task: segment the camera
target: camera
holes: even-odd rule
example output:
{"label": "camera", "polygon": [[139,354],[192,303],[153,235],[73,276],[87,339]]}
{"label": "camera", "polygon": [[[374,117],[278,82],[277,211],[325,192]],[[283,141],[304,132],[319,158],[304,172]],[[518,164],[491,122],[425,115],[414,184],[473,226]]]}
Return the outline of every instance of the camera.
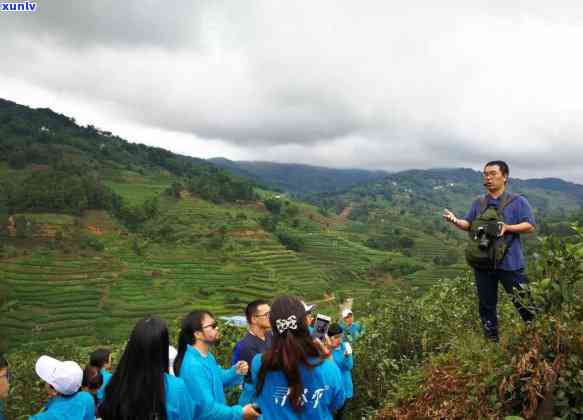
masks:
{"label": "camera", "polygon": [[478,242],[478,247],[483,250],[487,249],[490,243],[490,240],[487,234],[487,231],[485,227],[481,226],[476,230],[476,232],[474,238],[479,241]]}

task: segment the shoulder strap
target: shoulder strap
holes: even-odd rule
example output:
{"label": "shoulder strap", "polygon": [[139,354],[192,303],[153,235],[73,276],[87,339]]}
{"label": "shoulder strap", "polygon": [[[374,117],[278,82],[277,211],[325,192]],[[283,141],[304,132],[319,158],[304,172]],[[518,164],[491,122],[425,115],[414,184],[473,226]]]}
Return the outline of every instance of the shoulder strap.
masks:
{"label": "shoulder strap", "polygon": [[502,196],[500,202],[499,207],[499,211],[502,212],[517,196],[516,194],[508,193],[505,192]]}
{"label": "shoulder strap", "polygon": [[479,212],[478,214],[480,215],[486,210],[487,206],[488,198],[487,200],[487,195],[483,195],[478,198],[479,202]]}

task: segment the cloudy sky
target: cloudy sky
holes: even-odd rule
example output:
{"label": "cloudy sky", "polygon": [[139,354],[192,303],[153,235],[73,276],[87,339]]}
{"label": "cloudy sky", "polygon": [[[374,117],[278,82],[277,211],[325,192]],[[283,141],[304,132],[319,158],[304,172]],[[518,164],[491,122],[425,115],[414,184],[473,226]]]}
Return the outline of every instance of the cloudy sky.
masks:
{"label": "cloudy sky", "polygon": [[583,26],[583,2],[555,0],[452,0],[362,1],[206,0],[175,2],[116,0],[40,0],[34,13],[0,13],[0,97],[35,107],[47,107],[76,118],[79,123],[95,125],[132,141],[155,145],[198,157],[223,156],[232,159],[295,162],[328,166],[394,170],[436,167],[480,167],[484,161],[501,158],[510,162],[512,175],[523,177],[559,176],[583,184]]}

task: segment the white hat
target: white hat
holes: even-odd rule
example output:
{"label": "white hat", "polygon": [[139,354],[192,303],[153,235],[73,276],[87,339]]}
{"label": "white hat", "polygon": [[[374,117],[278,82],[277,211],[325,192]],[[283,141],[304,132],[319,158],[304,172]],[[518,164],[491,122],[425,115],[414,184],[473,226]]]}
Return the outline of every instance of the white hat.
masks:
{"label": "white hat", "polygon": [[65,395],[71,395],[78,391],[81,386],[83,377],[83,371],[79,365],[73,361],[60,361],[49,356],[43,355],[36,361],[35,370],[39,377],[54,388],[59,393]]}
{"label": "white hat", "polygon": [[308,305],[305,301],[301,301],[301,302],[303,305],[306,313],[310,313],[316,306],[315,304]]}
{"label": "white hat", "polygon": [[342,318],[344,318],[348,317],[348,316],[353,314],[353,313],[351,309],[345,308],[344,310],[343,308],[341,315],[342,313]]}

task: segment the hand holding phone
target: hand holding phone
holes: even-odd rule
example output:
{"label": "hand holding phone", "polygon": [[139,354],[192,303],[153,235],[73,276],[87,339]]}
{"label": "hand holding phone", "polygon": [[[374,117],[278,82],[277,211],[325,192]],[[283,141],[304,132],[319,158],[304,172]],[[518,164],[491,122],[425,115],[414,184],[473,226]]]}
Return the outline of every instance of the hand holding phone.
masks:
{"label": "hand holding phone", "polygon": [[319,339],[323,342],[325,342],[331,320],[331,317],[321,314],[317,314],[316,319],[314,324],[314,328],[315,332],[314,333],[315,337]]}

